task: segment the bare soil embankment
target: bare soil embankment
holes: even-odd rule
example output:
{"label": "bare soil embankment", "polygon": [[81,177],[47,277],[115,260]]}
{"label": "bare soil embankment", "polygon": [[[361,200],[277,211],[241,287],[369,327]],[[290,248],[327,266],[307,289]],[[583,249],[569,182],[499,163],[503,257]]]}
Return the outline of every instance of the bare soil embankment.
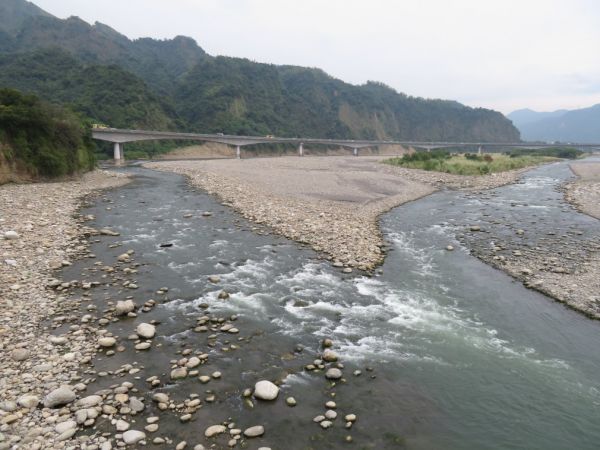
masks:
{"label": "bare soil embankment", "polygon": [[148,163],[146,167],[186,174],[193,184],[217,196],[252,221],[270,226],[275,232],[291,239],[311,245],[317,251],[327,253],[335,266],[370,270],[383,261],[383,240],[376,222],[380,214],[396,206],[432,193],[438,185],[455,184],[481,189],[494,187],[514,181],[519,174],[509,172],[492,176],[466,177],[397,168],[381,164],[381,157],[343,157],[313,158],[284,157],[241,160],[168,162]]}

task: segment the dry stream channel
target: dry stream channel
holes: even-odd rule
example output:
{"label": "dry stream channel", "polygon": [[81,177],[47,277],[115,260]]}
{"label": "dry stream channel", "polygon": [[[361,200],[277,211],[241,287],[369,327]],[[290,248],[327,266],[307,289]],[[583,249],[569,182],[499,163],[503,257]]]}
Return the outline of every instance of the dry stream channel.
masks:
{"label": "dry stream channel", "polygon": [[[130,426],[143,431],[148,416],[160,416],[158,432],[146,433],[147,448],[173,448],[181,441],[210,448],[228,448],[228,434],[206,439],[203,432],[211,425],[232,421],[240,429],[263,424],[264,436],[239,440],[238,448],[270,447],[275,450],[357,448],[362,449],[596,449],[600,440],[600,324],[536,292],[478,260],[461,244],[466,224],[490,227],[490,218],[508,218],[517,222],[582,231],[571,238],[584,239],[600,234],[599,221],[578,213],[563,202],[558,186],[571,175],[565,162],[533,169],[516,184],[495,189],[481,200],[466,192],[444,191],[399,207],[384,215],[380,223],[390,249],[384,264],[372,277],[342,274],[312,251],[288,240],[265,233],[207,195],[189,186],[182,176],[132,167],[123,170],[136,176],[131,184],[108,192],[81,212],[97,217],[90,226],[115,229],[121,236],[91,237],[91,251],[97,258],[81,260],[62,271],[62,278],[101,282],[84,301],[81,314],[88,314],[87,305],[97,305],[96,317],[107,308],[107,300],[123,300],[130,295],[138,306],[153,298],[157,306],[105,325],[125,348],[110,357],[101,352],[94,361],[95,374],[83,372],[83,378],[96,378],[87,389],[88,394],[128,381],[134,384],[146,407]],[[330,383],[321,371],[304,370],[319,357],[323,338],[331,338],[346,382]],[[180,422],[181,411],[159,411],[151,395],[162,391],[177,403],[197,397],[202,405],[186,424]],[[270,402],[244,398],[243,391],[263,378],[282,384],[278,399]],[[138,323],[156,321],[157,334],[148,350],[134,351],[134,342],[127,339]],[[208,358],[184,379],[170,380],[172,363],[186,356],[208,354]],[[133,250],[132,262],[115,267],[134,267],[138,272],[105,274],[95,262],[112,266],[126,250]],[[325,402],[335,401],[337,416],[326,430],[312,419],[326,412]],[[221,323],[207,321],[208,331],[194,331],[203,315],[231,323],[240,333],[220,332]],[[97,430],[114,432],[114,425],[98,420]],[[344,427],[347,413],[358,416],[350,430]],[[222,375],[203,384],[198,377],[217,372]],[[173,441],[156,447],[151,441],[158,436]],[[140,371],[131,374],[119,369],[128,364]],[[122,287],[124,279],[136,283],[136,290]],[[295,397],[296,407],[286,405],[286,397]],[[153,387],[146,379],[155,376],[161,381]],[[222,289],[230,294],[228,299],[217,298]],[[207,280],[212,274],[221,278],[216,284]],[[444,249],[449,243],[457,248],[452,253]]]}

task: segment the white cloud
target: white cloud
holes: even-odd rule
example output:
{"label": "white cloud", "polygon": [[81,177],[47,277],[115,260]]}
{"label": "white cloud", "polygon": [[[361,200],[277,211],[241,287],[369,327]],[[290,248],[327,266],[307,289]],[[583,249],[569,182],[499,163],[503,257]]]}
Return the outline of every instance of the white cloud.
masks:
{"label": "white cloud", "polygon": [[301,1],[263,0],[133,0],[104,0],[99,8],[98,2],[75,0],[33,0],[39,6],[60,17],[77,15],[90,22],[98,20],[111,26],[131,38],[144,37],[169,38],[179,34],[192,36],[208,53],[244,57],[262,62],[320,67],[332,75],[353,83],[362,83],[369,79],[383,82],[410,95],[455,99],[470,105],[489,107],[508,112],[516,108],[529,107],[543,110],[587,106],[600,101],[600,4],[592,0],[433,0],[407,1],[381,0],[305,0]]}

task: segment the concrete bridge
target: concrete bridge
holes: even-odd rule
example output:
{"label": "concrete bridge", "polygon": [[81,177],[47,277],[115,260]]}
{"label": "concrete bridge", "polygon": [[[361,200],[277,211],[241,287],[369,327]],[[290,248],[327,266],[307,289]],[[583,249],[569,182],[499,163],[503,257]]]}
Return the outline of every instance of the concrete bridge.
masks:
{"label": "concrete bridge", "polygon": [[[124,143],[141,141],[158,140],[185,140],[222,143],[236,147],[236,157],[241,159],[241,147],[254,144],[282,143],[297,146],[299,156],[304,156],[304,145],[323,145],[338,146],[352,149],[354,155],[358,157],[359,149],[389,145],[398,145],[429,150],[435,149],[459,147],[467,147],[478,148],[480,153],[484,147],[488,151],[498,151],[510,148],[527,148],[532,149],[555,147],[562,144],[548,144],[517,142],[513,143],[491,142],[436,142],[381,140],[355,140],[308,138],[288,138],[265,136],[242,136],[218,134],[202,134],[118,129],[112,128],[94,128],[91,136],[95,139],[114,143],[114,157],[116,161],[124,159]],[[600,150],[600,144],[569,144],[569,147],[573,147],[588,151]]]}

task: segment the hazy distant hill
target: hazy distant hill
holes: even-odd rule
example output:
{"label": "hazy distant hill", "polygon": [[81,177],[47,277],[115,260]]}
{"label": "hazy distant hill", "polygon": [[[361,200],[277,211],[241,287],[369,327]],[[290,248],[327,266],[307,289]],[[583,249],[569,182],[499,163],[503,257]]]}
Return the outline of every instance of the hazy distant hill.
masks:
{"label": "hazy distant hill", "polygon": [[114,125],[147,128],[166,127],[190,131],[335,137],[503,141],[519,140],[518,130],[502,114],[491,110],[467,107],[456,102],[409,97],[379,83],[354,86],[334,78],[317,69],[261,64],[238,58],[213,57],[205,53],[191,38],[179,37],[169,40],[141,39],[132,41],[106,25],[98,23],[91,25],[76,17],[61,20],[50,15],[24,0],[1,0],[0,9],[0,84],[34,92],[51,100],[71,103],[94,119]]}
{"label": "hazy distant hill", "polygon": [[591,107],[575,110],[560,110],[552,112],[537,112],[529,110],[519,110],[507,115],[520,130],[522,139],[526,140],[553,141],[588,143],[600,143],[600,104]]}

